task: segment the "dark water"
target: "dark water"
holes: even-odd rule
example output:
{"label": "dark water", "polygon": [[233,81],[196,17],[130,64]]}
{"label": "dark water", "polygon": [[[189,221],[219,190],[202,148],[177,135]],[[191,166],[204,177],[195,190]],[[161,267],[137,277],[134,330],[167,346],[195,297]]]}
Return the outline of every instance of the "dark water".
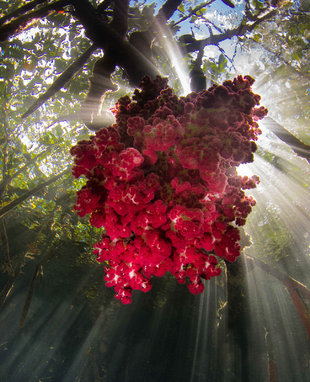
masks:
{"label": "dark water", "polygon": [[[241,280],[238,268],[230,268],[230,280],[236,280],[228,285],[224,273],[216,279],[208,281],[204,293],[198,296],[191,295],[185,286],[179,286],[173,278],[155,279],[153,289],[148,294],[136,293],[131,305],[124,306],[113,298],[113,291],[104,286],[102,280],[103,269],[94,265],[78,267],[69,264],[81,248],[72,248],[68,242],[57,249],[57,256],[45,266],[45,275],[35,289],[30,308],[23,327],[19,328],[18,324],[34,267],[32,263],[25,267],[24,272],[18,280],[1,313],[0,369],[1,381],[13,382],[28,381],[69,381],[145,382],[170,381],[186,382],[223,381],[255,381],[305,382],[310,380],[309,357],[309,343],[305,329],[286,291],[281,283],[259,269],[251,270],[242,267],[247,277]],[[275,379],[270,379],[273,365],[275,369]],[[21,231],[19,244],[23,239]]]}
{"label": "dark water", "polygon": [[[310,382],[310,348],[309,344],[310,326],[310,298],[299,291],[299,299],[295,292],[299,289],[288,290],[287,285],[272,274],[274,268],[287,278],[292,277],[309,287],[309,235],[308,188],[300,182],[301,177],[295,166],[291,175],[260,160],[254,170],[263,180],[255,195],[257,205],[245,229],[252,236],[253,245],[245,250],[245,254],[258,258],[270,267],[265,270],[253,265],[244,255],[235,263],[224,268],[221,276],[205,282],[205,291],[196,297],[169,275],[161,279],[154,279],[152,289],[148,294],[134,293],[132,304],[125,306],[115,299],[113,289],[106,288],[103,281],[103,265],[89,263],[90,249],[81,244],[59,239],[42,264],[43,274],[32,283],[33,275],[45,254],[44,247],[40,256],[28,261],[16,279],[13,287],[0,312],[0,382],[98,382],[285,382]],[[6,220],[11,256],[24,256],[28,244],[34,241],[33,234],[14,215]],[[0,286],[3,291],[9,279],[4,271],[0,279]],[[23,311],[32,284],[33,295],[27,311]],[[0,246],[1,263],[5,250]]]}

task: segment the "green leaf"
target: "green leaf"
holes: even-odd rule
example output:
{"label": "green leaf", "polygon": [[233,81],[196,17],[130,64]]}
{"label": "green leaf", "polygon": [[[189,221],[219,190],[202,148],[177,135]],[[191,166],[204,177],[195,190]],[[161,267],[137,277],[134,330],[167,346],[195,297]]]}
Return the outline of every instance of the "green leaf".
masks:
{"label": "green leaf", "polygon": [[262,37],[261,34],[255,34],[253,37],[254,41],[259,42],[259,41],[261,38]]}
{"label": "green leaf", "polygon": [[264,5],[264,2],[263,2],[259,0],[253,0],[253,4],[256,9],[263,9]]}
{"label": "green leaf", "polygon": [[198,11],[196,13],[197,16],[201,16],[206,12],[206,8],[203,8]]}
{"label": "green leaf", "polygon": [[49,132],[47,132],[44,136],[40,138],[40,143],[46,145],[52,145],[56,143],[57,141],[57,139],[53,133]]}
{"label": "green leaf", "polygon": [[63,135],[63,131],[60,125],[57,125],[55,129],[55,131],[58,137],[61,137]]}
{"label": "green leaf", "polygon": [[182,13],[186,13],[185,12],[184,4],[182,2],[178,7],[177,9]]}
{"label": "green leaf", "polygon": [[223,71],[226,66],[227,62],[227,60],[223,54],[222,53],[219,57],[218,64],[220,72],[221,71]]}
{"label": "green leaf", "polygon": [[54,62],[55,68],[57,73],[62,73],[67,67],[67,63],[63,59],[57,58],[56,58]]}

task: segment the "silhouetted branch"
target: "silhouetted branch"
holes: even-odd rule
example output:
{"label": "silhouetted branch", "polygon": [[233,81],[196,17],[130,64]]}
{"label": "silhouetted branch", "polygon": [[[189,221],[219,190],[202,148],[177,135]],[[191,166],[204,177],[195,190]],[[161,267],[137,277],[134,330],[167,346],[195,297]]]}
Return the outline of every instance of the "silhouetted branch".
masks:
{"label": "silhouetted branch", "polygon": [[265,340],[267,353],[268,365],[268,372],[269,382],[277,382],[276,375],[276,369],[274,352],[272,342],[270,338],[269,332],[265,326]]}
{"label": "silhouetted branch", "polygon": [[4,16],[0,19],[0,26],[12,19],[13,19],[31,10],[32,10],[38,5],[44,2],[46,2],[46,0],[33,0],[20,7],[16,9],[10,13]]}
{"label": "silhouetted branch", "polygon": [[6,283],[2,289],[0,293],[0,312],[6,300],[9,295],[14,287],[14,285],[19,273],[17,273],[14,275],[9,277]]}
{"label": "silhouetted branch", "polygon": [[302,142],[287,130],[279,124],[269,117],[265,117],[264,122],[265,126],[269,128],[277,137],[290,146],[295,153],[299,156],[303,157],[304,158],[310,163],[310,146],[305,144]]}
{"label": "silhouetted branch", "polygon": [[281,272],[277,269],[266,263],[257,258],[248,255],[244,255],[247,261],[253,263],[262,269],[269,274],[276,278],[284,284],[289,288],[294,288],[300,292],[305,298],[310,299],[310,290],[304,285],[290,276],[287,275]]}
{"label": "silhouetted branch", "polygon": [[289,294],[297,312],[304,326],[307,333],[309,340],[310,338],[310,315],[306,307],[299,294],[302,294],[305,298],[310,299],[310,290],[305,286],[293,278],[283,273],[260,260],[249,255],[245,255],[247,261],[251,262],[258,266],[266,272],[276,278],[284,284]]}
{"label": "silhouetted branch", "polygon": [[65,85],[83,66],[90,56],[97,48],[95,45],[91,45],[84,53],[65,70],[54,82],[45,93],[38,98],[33,104],[22,116],[22,118],[26,118],[30,115],[49,99]]}
{"label": "silhouetted branch", "polygon": [[275,9],[261,17],[257,17],[253,24],[249,25],[246,29],[247,32],[252,30],[256,28],[255,27],[263,22],[268,20],[278,14],[278,11]]}
{"label": "silhouetted branch", "polygon": [[[29,289],[25,304],[24,305],[23,313],[21,319],[24,315],[23,321],[22,319],[19,321],[23,323],[29,309],[33,291],[34,282],[38,275],[42,274],[42,267],[45,262],[49,259],[51,254],[51,250],[53,247],[52,241],[55,236],[55,232],[54,230],[49,238],[51,244],[47,248],[44,253],[44,254],[40,260],[40,263],[37,265],[33,280]],[[18,277],[21,273],[24,266],[22,262],[13,269],[13,275],[9,274],[9,277],[6,283],[2,289],[0,293],[0,312],[3,307],[6,300],[10,294],[14,287],[15,282]],[[57,208],[57,204],[48,216],[48,218],[45,222],[36,233],[36,237],[34,242],[35,244],[44,229],[48,226],[52,224],[55,211]],[[24,257],[27,257],[27,253],[30,252],[25,250]],[[17,256],[15,256],[14,259],[15,260]]]}
{"label": "silhouetted branch", "polygon": [[55,176],[31,189],[27,191],[21,196],[17,198],[2,208],[0,210],[0,219],[4,216],[11,210],[29,198],[33,196],[39,191],[40,191],[47,186],[53,183],[60,178],[66,174],[68,174],[71,170],[72,169],[68,168],[56,176]]}
{"label": "silhouetted branch", "polygon": [[232,1],[228,0],[221,0],[223,3],[231,8],[234,8],[235,6]]}
{"label": "silhouetted branch", "polygon": [[2,151],[3,151],[2,162],[3,165],[2,170],[2,180],[0,183],[0,197],[1,199],[4,188],[3,190],[2,184],[6,183],[8,181],[9,177],[7,169],[8,161],[8,141],[6,136],[6,141]]}
{"label": "silhouetted branch", "polygon": [[172,24],[172,26],[175,26],[186,20],[197,13],[198,11],[214,2],[216,0],[210,0],[200,4],[194,8],[185,16],[184,16],[180,19]]}
{"label": "silhouetted branch", "polygon": [[22,328],[26,319],[30,306],[32,300],[35,284],[35,282],[37,278],[40,274],[40,267],[42,267],[42,265],[40,264],[38,264],[35,269],[30,285],[28,289],[27,295],[23,308],[21,316],[19,322],[19,327]]}
{"label": "silhouetted branch", "polygon": [[247,19],[251,21],[255,21],[256,20],[256,16],[253,15],[251,11],[251,9],[250,0],[246,0],[245,3],[245,15]]}
{"label": "silhouetted branch", "polygon": [[[100,116],[100,111],[103,97],[106,92],[110,90],[114,91],[118,88],[111,80],[111,75],[114,71],[116,66],[116,60],[107,47],[103,57],[96,61],[93,70],[93,74],[90,80],[90,87],[86,98],[81,109],[80,114],[84,122],[89,129],[96,131],[105,126],[113,123],[101,115]],[[113,18],[110,24],[111,28],[119,33],[122,38],[124,38],[128,28],[128,17],[129,1],[118,0],[114,2]]]}
{"label": "silhouetted branch", "polygon": [[244,21],[241,22],[239,26],[231,30],[227,30],[223,33],[212,35],[202,40],[196,40],[186,45],[185,49],[187,53],[192,53],[190,52],[198,51],[203,44],[203,46],[212,45],[217,45],[221,42],[227,39],[230,39],[234,37],[243,36],[247,33],[252,31],[255,27],[261,23],[270,19],[275,16],[278,12],[277,10],[273,10],[262,17],[257,19],[254,23],[250,24],[244,24]]}
{"label": "silhouetted branch", "polygon": [[[91,88],[85,103],[87,107],[95,110],[90,110],[88,121],[91,121],[95,112],[98,108],[102,94],[108,90],[116,90],[110,79],[111,72],[113,72],[118,60],[114,58],[115,54],[115,46],[111,51],[111,42],[105,48],[105,55],[101,62],[99,70],[94,69],[94,76],[91,80]],[[88,59],[90,55],[95,49],[95,45],[93,45],[65,71],[53,84],[22,116],[24,118],[31,114],[58,91],[64,86]],[[117,0],[114,5],[113,20],[109,26],[104,25],[117,33],[118,37],[122,38],[122,42],[128,27],[128,9],[129,1],[123,1]],[[167,20],[181,2],[180,0],[168,0],[159,11],[159,14],[164,16]],[[128,66],[132,58],[132,52],[126,59],[126,64],[125,69],[128,70]],[[84,2],[84,7],[91,11],[95,11],[88,3]],[[79,14],[79,7],[83,8],[83,4],[75,5]],[[140,63],[134,70],[139,70]],[[139,75],[139,80],[144,76]],[[101,25],[105,24],[100,20]],[[86,19],[89,16],[84,15]],[[101,78],[98,80],[98,74]],[[104,68],[104,72],[100,69]],[[139,61],[142,61],[140,56]],[[94,103],[97,106],[94,108]],[[103,5],[107,6],[108,3]],[[120,51],[123,49],[120,47]]]}
{"label": "silhouetted branch", "polygon": [[310,341],[310,315],[304,303],[300,297],[299,294],[295,288],[291,284],[287,284],[287,289],[292,301],[299,316],[304,326],[307,333],[307,335]]}
{"label": "silhouetted branch", "polygon": [[189,75],[190,75],[190,86],[191,90],[195,92],[199,92],[206,89],[207,83],[207,79],[201,67],[204,51],[204,46],[201,46],[198,53],[197,57],[195,61],[194,66]]}
{"label": "silhouetted branch", "polygon": [[38,19],[44,17],[48,15],[52,12],[56,10],[60,10],[71,1],[67,0],[60,0],[53,3],[47,5],[29,13],[25,14],[14,20],[1,26],[0,29],[0,41],[6,41],[10,37],[19,31],[21,31],[28,23],[34,19]]}
{"label": "silhouetted branch", "polygon": [[106,52],[106,49],[115,58],[117,65],[125,69],[128,75],[130,83],[135,86],[139,84],[144,75],[148,75],[154,77],[159,73],[155,65],[138,51],[131,46],[127,41],[124,41],[123,36],[102,20],[95,10],[87,0],[73,0],[72,3],[74,4],[75,10],[74,15],[77,17],[84,27],[86,34],[89,38]]}
{"label": "silhouetted branch", "polygon": [[1,199],[4,189],[2,186],[3,183],[6,182],[9,177],[8,171],[7,170],[9,157],[8,159],[8,155],[9,151],[8,146],[9,142],[8,137],[8,125],[7,121],[6,110],[2,110],[2,121],[3,129],[4,141],[3,143],[1,159],[2,163],[2,180],[0,183],[0,199]]}
{"label": "silhouetted branch", "polygon": [[128,27],[128,18],[129,0],[115,0],[114,3],[113,14],[113,18],[110,24],[111,28],[118,31],[119,34],[124,37],[127,31]]}
{"label": "silhouetted branch", "polygon": [[227,279],[227,285],[228,319],[228,329],[237,329],[241,322],[241,317],[243,312],[244,306],[245,286],[246,270],[245,265],[241,258],[238,258],[235,262],[231,263],[225,260]]}
{"label": "silhouetted branch", "polygon": [[97,10],[101,12],[105,10],[107,9],[105,8],[108,8],[113,1],[114,0],[104,0],[98,5]]}
{"label": "silhouetted branch", "polygon": [[310,11],[305,10],[302,10],[298,11],[291,11],[290,14],[293,15],[301,16],[310,17]]}
{"label": "silhouetted branch", "polygon": [[2,243],[2,247],[4,251],[4,262],[7,268],[8,273],[12,276],[14,275],[14,271],[11,260],[9,247],[9,243],[7,233],[6,226],[4,218],[1,218],[0,221],[0,235]]}
{"label": "silhouetted branch", "polygon": [[[4,191],[7,186],[8,186],[10,182],[20,174],[27,170],[33,165],[34,165],[39,158],[47,154],[55,148],[55,146],[59,147],[58,143],[55,144],[50,146],[44,151],[43,151],[28,161],[27,160],[26,164],[18,169],[11,175],[4,177],[0,183],[0,198]],[[51,124],[52,126],[55,122]]]}
{"label": "silhouetted branch", "polygon": [[163,20],[164,22],[170,18],[173,14],[177,8],[182,2],[182,0],[167,0],[158,11],[157,18],[159,19],[163,18]]}

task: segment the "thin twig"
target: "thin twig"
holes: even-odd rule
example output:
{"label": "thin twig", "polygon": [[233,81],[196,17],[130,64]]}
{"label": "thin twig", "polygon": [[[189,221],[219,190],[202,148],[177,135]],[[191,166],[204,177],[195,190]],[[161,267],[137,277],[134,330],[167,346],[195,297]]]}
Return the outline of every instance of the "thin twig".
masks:
{"label": "thin twig", "polygon": [[19,322],[19,326],[21,329],[24,325],[26,318],[28,314],[32,299],[35,286],[35,282],[37,278],[40,274],[40,270],[42,266],[40,262],[36,267],[34,272],[33,275],[30,285],[28,289],[27,295],[23,308],[21,316]]}
{"label": "thin twig", "polygon": [[191,17],[193,15],[197,13],[198,11],[214,2],[216,0],[212,0],[205,2],[197,6],[193,9],[185,16],[180,19],[172,24],[171,26],[173,27],[177,25]]}
{"label": "thin twig", "polygon": [[6,283],[2,289],[0,293],[0,312],[3,307],[6,300],[10,294],[14,287],[15,282],[19,273],[17,273],[12,276],[9,276],[9,277]]}
{"label": "thin twig", "polygon": [[243,36],[247,33],[251,31],[259,24],[270,19],[275,16],[279,12],[276,10],[272,10],[272,11],[260,18],[255,21],[257,22],[247,25],[242,22],[234,29],[228,30],[223,33],[218,34],[210,36],[205,39],[201,40],[196,40],[186,45],[185,49],[187,53],[190,53],[199,50],[202,44],[205,46],[210,45],[217,45],[221,42],[227,39],[231,39],[232,37]]}

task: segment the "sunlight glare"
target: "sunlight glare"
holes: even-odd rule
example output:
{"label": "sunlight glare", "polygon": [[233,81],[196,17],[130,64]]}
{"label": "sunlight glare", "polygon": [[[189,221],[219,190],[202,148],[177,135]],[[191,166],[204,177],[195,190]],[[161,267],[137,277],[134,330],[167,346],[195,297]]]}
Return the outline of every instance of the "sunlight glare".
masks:
{"label": "sunlight glare", "polygon": [[165,27],[157,22],[157,28],[159,32],[159,36],[160,42],[163,45],[166,52],[179,80],[182,87],[181,94],[179,95],[186,95],[191,93],[189,73],[185,62],[179,47],[174,38],[169,28]]}

